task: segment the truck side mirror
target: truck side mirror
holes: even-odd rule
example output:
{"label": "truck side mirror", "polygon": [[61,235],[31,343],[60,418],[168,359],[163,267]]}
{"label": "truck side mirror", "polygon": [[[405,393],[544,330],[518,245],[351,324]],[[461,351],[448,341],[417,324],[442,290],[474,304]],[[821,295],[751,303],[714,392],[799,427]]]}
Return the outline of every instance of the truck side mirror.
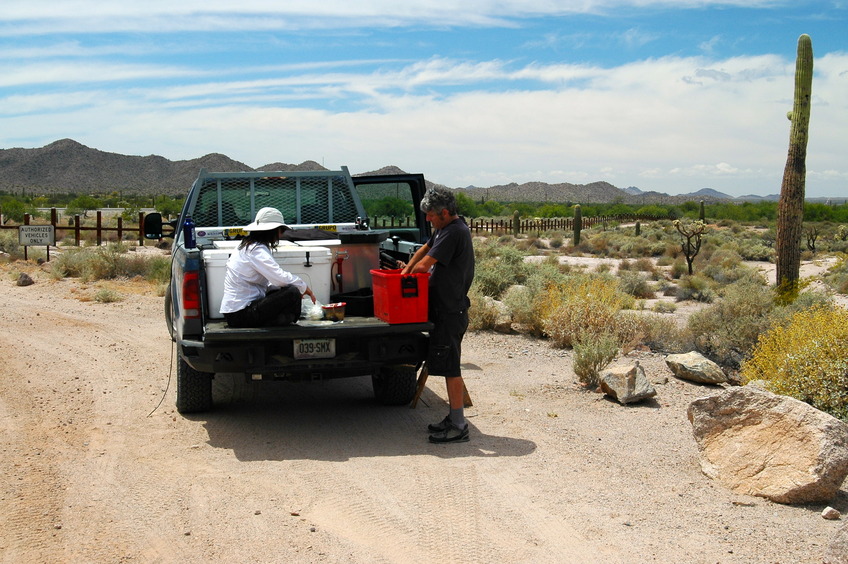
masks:
{"label": "truck side mirror", "polygon": [[[143,231],[145,239],[160,239],[164,237],[173,237],[176,229],[176,220],[163,224],[161,213],[156,212],[145,215],[143,222]],[[163,233],[163,225],[167,225],[171,227],[171,233]]]}
{"label": "truck side mirror", "polygon": [[145,215],[143,221],[143,231],[145,239],[161,239],[163,230],[162,217],[160,213],[151,213]]}

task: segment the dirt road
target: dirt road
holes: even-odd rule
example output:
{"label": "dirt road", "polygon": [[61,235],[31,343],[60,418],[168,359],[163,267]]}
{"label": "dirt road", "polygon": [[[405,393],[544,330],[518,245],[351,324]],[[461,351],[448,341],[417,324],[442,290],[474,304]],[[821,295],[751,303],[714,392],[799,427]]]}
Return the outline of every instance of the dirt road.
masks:
{"label": "dirt road", "polygon": [[[0,561],[5,562],[428,562],[817,562],[841,523],[821,519],[823,506],[788,507],[730,493],[701,474],[685,411],[691,399],[719,391],[673,380],[659,356],[639,356],[659,391],[657,402],[627,408],[577,388],[569,354],[528,338],[482,333],[467,336],[464,356],[466,380],[475,406],[469,409],[472,441],[461,445],[429,445],[425,424],[441,419],[446,410],[442,381],[432,377],[418,409],[381,407],[372,401],[369,379],[248,387],[228,374],[216,380],[216,412],[186,418],[174,412],[174,381],[169,382],[170,341],[163,322],[162,301],[143,283],[127,283],[114,287],[125,299],[112,304],[89,301],[95,287],[68,280],[56,282],[35,270],[36,285],[18,288],[4,271],[0,312],[0,476]],[[830,505],[848,513],[848,485]]]}

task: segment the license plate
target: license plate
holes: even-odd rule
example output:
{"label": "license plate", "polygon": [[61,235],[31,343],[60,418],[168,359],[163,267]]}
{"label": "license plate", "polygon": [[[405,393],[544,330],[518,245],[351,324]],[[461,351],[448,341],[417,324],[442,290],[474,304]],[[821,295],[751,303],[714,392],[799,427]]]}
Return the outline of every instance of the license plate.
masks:
{"label": "license plate", "polygon": [[293,341],[294,355],[294,359],[298,360],[305,359],[335,358],[335,339],[302,339]]}

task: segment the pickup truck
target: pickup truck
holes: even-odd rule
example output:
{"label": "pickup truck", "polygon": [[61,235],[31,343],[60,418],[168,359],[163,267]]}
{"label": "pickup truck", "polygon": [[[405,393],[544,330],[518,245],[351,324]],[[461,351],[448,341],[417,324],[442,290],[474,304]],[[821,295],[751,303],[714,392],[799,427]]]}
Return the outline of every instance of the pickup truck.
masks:
{"label": "pickup truck", "polygon": [[[241,373],[248,382],[272,379],[316,380],[370,375],[376,399],[389,406],[410,403],[415,393],[417,372],[426,357],[431,324],[425,317],[395,324],[373,315],[372,271],[412,255],[430,236],[430,226],[418,206],[426,188],[423,174],[351,176],[346,167],[335,171],[200,172],[188,194],[179,219],[164,224],[160,213],[148,214],[144,220],[145,237],[151,240],[173,235],[171,278],[165,294],[165,322],[178,351],[176,405],[180,413],[207,411],[213,407],[212,382],[216,373]],[[346,302],[344,319],[336,322],[304,317],[291,326],[252,328],[230,328],[219,311],[226,259],[245,234],[240,228],[252,221],[258,209],[268,206],[280,209],[290,228],[274,255],[283,268],[305,278],[321,303]],[[389,210],[415,219],[393,228],[370,229],[367,210]],[[194,222],[194,242],[187,234],[188,217]]]}

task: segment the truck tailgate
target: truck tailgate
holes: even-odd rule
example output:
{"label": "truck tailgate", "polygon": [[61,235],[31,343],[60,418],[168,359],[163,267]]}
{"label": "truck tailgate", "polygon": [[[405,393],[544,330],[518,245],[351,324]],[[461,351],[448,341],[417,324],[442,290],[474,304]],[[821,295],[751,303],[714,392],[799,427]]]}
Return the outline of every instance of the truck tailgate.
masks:
{"label": "truck tailgate", "polygon": [[240,341],[256,341],[288,339],[337,338],[363,338],[421,332],[429,332],[434,325],[430,322],[401,324],[390,324],[375,317],[351,317],[339,322],[300,320],[294,325],[278,327],[244,328],[231,328],[223,321],[211,321],[206,324],[203,340],[206,344],[229,343]]}

